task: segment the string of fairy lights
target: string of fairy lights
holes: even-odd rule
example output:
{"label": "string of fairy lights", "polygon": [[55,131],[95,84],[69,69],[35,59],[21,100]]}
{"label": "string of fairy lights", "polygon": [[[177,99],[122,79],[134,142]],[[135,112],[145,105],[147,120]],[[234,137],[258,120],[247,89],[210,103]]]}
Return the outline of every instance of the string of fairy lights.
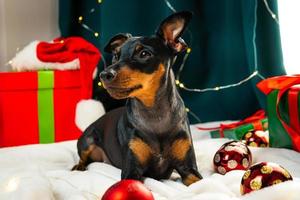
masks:
{"label": "string of fairy lights", "polygon": [[[178,87],[184,90],[192,92],[196,92],[201,93],[211,91],[218,91],[239,86],[247,82],[256,76],[258,76],[262,79],[266,79],[259,73],[257,63],[256,45],[255,41],[256,37],[256,25],[257,21],[256,17],[257,6],[257,2],[255,1],[256,2],[254,12],[254,18],[253,35],[252,44],[253,42],[254,56],[254,70],[250,75],[243,79],[238,82],[226,85],[218,85],[214,87],[205,88],[201,89],[197,88],[191,88],[187,87],[184,83],[180,81],[180,76],[182,72],[188,57],[189,56],[191,52],[191,48],[188,48],[181,64],[179,68],[178,72],[176,76],[176,83]],[[172,6],[168,0],[163,0],[165,1],[167,6],[174,12],[176,12],[176,11],[173,6]],[[273,14],[271,15],[276,17],[276,16],[271,10],[266,0],[264,0],[265,4],[268,9],[267,10]]]}
{"label": "string of fairy lights", "polygon": [[[252,42],[253,46],[254,60],[254,69],[252,73],[250,75],[243,79],[238,82],[226,85],[220,85],[213,87],[205,88],[201,89],[195,88],[190,88],[184,85],[184,83],[180,81],[180,76],[184,68],[186,62],[190,54],[192,49],[191,48],[187,48],[186,54],[185,54],[176,76],[176,83],[178,87],[184,90],[192,92],[196,92],[201,93],[211,91],[218,91],[239,86],[249,81],[256,76],[257,76],[262,79],[266,79],[263,75],[262,76],[258,70],[257,59],[257,54],[256,41],[255,43],[256,37],[257,13],[257,1],[255,1],[254,17],[253,34]],[[279,21],[277,16],[271,9],[269,5],[267,0],[263,0],[265,6],[268,12],[275,21],[279,25]],[[164,0],[164,1],[167,6],[172,12],[176,12],[176,9],[171,4],[168,0]]]}
{"label": "string of fairy lights", "polygon": [[[221,85],[217,84],[216,86],[205,88],[192,88],[185,85],[183,81],[181,81],[181,73],[183,72],[186,62],[192,51],[191,47],[187,48],[186,52],[183,58],[176,75],[176,85],[181,89],[186,91],[199,93],[210,92],[214,92],[232,88],[237,87],[249,81],[255,77],[259,77],[261,80],[266,78],[259,72],[257,62],[257,56],[256,37],[257,15],[257,0],[255,2],[254,12],[253,35],[252,40],[254,60],[254,65],[252,73],[246,77],[237,82],[230,84],[225,85]],[[78,17],[78,22],[83,28],[92,33],[95,37],[99,37],[99,33],[90,27],[85,23],[85,19],[82,15]],[[269,5],[267,0],[262,0],[265,6],[267,11],[277,24],[280,24],[277,16],[271,9]],[[165,5],[173,12],[178,11],[174,7],[169,0],[164,0]],[[188,108],[185,110],[194,118],[199,122],[201,122],[200,118],[193,112]],[[192,33],[188,30],[190,37],[190,47],[192,42]],[[89,12],[89,14],[93,13],[96,10],[93,7]],[[105,59],[103,57],[102,61],[105,68],[106,64]],[[97,0],[98,4],[102,4],[102,0]],[[97,86],[103,86],[100,81]]]}
{"label": "string of fairy lights", "polygon": [[[257,53],[256,44],[255,39],[256,41],[256,36],[257,14],[256,16],[257,8],[257,0],[255,2],[254,16],[253,33],[252,43],[253,45],[254,64],[254,68],[251,74],[246,77],[235,83],[224,85],[217,85],[213,87],[203,88],[192,88],[185,85],[183,81],[181,81],[181,73],[183,72],[186,62],[192,51],[191,47],[187,48],[187,49],[185,54],[180,65],[176,75],[176,84],[180,89],[191,92],[201,93],[208,92],[213,91],[211,92],[237,87],[249,81],[257,76],[262,79],[265,79],[263,75],[259,72],[257,64]],[[87,24],[88,18],[90,17],[81,15],[78,18],[78,22],[80,26],[92,34],[97,38],[101,35],[96,31]],[[262,0],[264,4],[266,9],[275,22],[279,25],[279,21],[277,16],[272,10],[269,5],[267,0]],[[166,5],[172,12],[176,12],[176,10],[169,0],[164,0]],[[185,110],[194,118],[199,122],[201,122],[200,118],[193,112],[188,108]],[[88,11],[88,15],[93,14],[97,8],[92,8]],[[189,34],[190,38],[190,47],[192,44],[192,34],[190,30],[187,30]],[[106,63],[104,56],[101,60],[105,69]],[[97,0],[97,4],[101,4],[103,0]],[[99,81],[98,86],[102,87],[101,81],[100,83]],[[11,60],[6,63],[11,64]],[[19,48],[15,51],[18,52]]]}
{"label": "string of fairy lights", "polygon": [[[81,15],[78,18],[78,22],[83,28],[92,33],[95,37],[99,37],[99,33],[86,24],[86,18]],[[95,12],[95,8],[91,8],[88,13],[89,14],[91,14]],[[97,0],[97,3],[100,4],[102,3],[102,0]]]}
{"label": "string of fairy lights", "polygon": [[[254,65],[252,73],[246,77],[237,82],[231,84],[223,85],[217,84],[216,86],[205,88],[193,88],[186,86],[184,82],[181,79],[181,75],[184,70],[186,62],[188,58],[192,52],[192,47],[187,48],[187,49],[181,63],[175,76],[176,80],[175,82],[178,87],[182,90],[199,93],[210,92],[215,92],[240,86],[241,85],[249,81],[255,77],[258,77],[262,79],[265,79],[263,75],[259,72],[258,68],[257,61],[256,35],[257,15],[256,16],[257,10],[257,0],[255,0],[254,16],[253,33],[252,43],[253,45]],[[96,38],[100,37],[100,33],[96,31],[91,27],[87,23],[90,15],[94,13],[98,7],[92,7],[88,12],[86,16],[80,15],[77,19],[79,25],[84,29],[91,33]],[[262,0],[264,4],[266,9],[275,22],[279,25],[279,21],[277,16],[272,10],[269,5],[267,0]],[[174,7],[169,0],[164,0],[165,5],[173,12],[178,11]],[[200,118],[193,112],[187,107],[186,110],[196,121],[201,122]],[[187,29],[190,39],[190,46],[192,46],[192,39],[193,39],[191,31]],[[101,60],[105,69],[106,66],[106,62],[103,56]],[[100,6],[103,0],[96,0],[98,5]],[[98,84],[99,87],[102,87],[101,81]],[[11,64],[11,60],[6,63]],[[19,49],[21,48],[17,48],[16,53]]]}
{"label": "string of fairy lights", "polygon": [[279,25],[279,20],[277,16],[272,10],[269,6],[268,1],[267,0],[263,0],[265,6],[268,12],[278,25]]}

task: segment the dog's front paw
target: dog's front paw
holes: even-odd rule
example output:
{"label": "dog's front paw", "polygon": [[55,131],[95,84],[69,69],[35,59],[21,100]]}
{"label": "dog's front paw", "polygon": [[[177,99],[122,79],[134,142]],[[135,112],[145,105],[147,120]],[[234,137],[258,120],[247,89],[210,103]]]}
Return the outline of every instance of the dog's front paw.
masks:
{"label": "dog's front paw", "polygon": [[183,179],[183,181],[184,185],[188,186],[196,182],[201,180],[202,178],[202,176],[195,175],[193,174],[189,174],[188,176]]}
{"label": "dog's front paw", "polygon": [[75,165],[71,170],[72,171],[76,170],[79,171],[85,171],[86,170],[86,166],[83,166],[85,165],[78,163],[80,164]]}

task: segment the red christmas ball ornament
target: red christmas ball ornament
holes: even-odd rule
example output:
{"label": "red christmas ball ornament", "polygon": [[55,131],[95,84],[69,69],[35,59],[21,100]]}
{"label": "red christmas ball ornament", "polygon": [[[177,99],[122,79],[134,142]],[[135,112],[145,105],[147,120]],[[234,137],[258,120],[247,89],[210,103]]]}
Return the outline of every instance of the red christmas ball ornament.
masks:
{"label": "red christmas ball ornament", "polygon": [[109,188],[105,193],[101,199],[102,200],[154,200],[154,198],[150,190],[147,189],[142,182],[136,180],[126,179],[127,180],[122,180],[116,183]]}
{"label": "red christmas ball ornament", "polygon": [[245,170],[249,168],[252,162],[252,155],[248,147],[243,143],[239,141],[231,141],[222,145],[219,150],[215,153],[213,162],[214,164],[215,171],[221,174],[225,174],[230,171],[233,170]]}
{"label": "red christmas ball ornament", "polygon": [[268,131],[250,131],[244,135],[243,140],[245,141],[246,145],[254,147],[268,147],[269,145],[269,136]]}
{"label": "red christmas ball ornament", "polygon": [[243,176],[241,183],[241,189],[240,191],[242,195],[246,194],[253,191],[276,184],[293,179],[289,172],[281,166],[277,164],[269,162],[262,162],[256,164],[252,166],[247,170]]}

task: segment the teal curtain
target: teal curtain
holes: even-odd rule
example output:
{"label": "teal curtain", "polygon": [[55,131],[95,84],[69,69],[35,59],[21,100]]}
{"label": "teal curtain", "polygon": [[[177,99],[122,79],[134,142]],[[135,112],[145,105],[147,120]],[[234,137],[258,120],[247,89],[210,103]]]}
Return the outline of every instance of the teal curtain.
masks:
{"label": "teal curtain", "polygon": [[[192,50],[181,75],[181,81],[189,88],[203,88],[220,86],[238,82],[253,73],[256,66],[262,76],[267,77],[285,74],[282,59],[279,26],[267,11],[263,0],[191,0],[187,1],[177,0],[168,0],[177,11],[186,10],[191,10],[195,14],[189,27],[189,32],[185,33],[184,38]],[[60,0],[59,5],[59,23],[62,36],[80,35],[93,43],[101,50],[108,40],[115,34],[122,32],[128,32],[134,35],[149,35],[153,34],[161,20],[173,12],[163,0],[147,0],[143,1],[135,0],[120,1],[114,0],[104,0],[99,4],[97,0]],[[262,79],[257,76],[249,81],[237,87],[216,91],[201,93],[190,92],[179,89],[186,104],[203,122],[208,121],[235,119],[239,119],[249,116],[259,109],[265,107],[265,97],[256,88],[256,83]],[[104,90],[98,87],[96,79],[95,84],[94,97],[102,101],[108,110],[122,105],[125,101],[112,101]],[[78,16],[83,16],[83,22],[99,33],[99,37],[95,37],[93,33],[83,28],[78,22]],[[268,0],[269,7],[277,14],[277,0]],[[176,72],[184,56],[180,56],[174,68]],[[103,52],[103,54],[109,65],[111,57]],[[103,70],[103,63],[99,63],[99,70]],[[191,122],[197,122],[194,118],[190,117]]]}

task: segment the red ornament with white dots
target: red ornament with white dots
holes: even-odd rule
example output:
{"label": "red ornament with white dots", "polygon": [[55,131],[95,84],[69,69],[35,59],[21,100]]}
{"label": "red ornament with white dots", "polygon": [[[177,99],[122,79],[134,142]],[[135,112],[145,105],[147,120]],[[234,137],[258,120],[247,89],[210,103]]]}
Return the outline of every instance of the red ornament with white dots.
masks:
{"label": "red ornament with white dots", "polygon": [[243,140],[245,141],[246,145],[253,147],[268,147],[269,145],[269,136],[268,131],[250,131],[244,135]]}
{"label": "red ornament with white dots", "polygon": [[215,171],[221,174],[225,174],[230,171],[233,170],[245,170],[249,168],[252,162],[252,155],[248,147],[243,143],[239,141],[231,141],[222,145],[218,151],[216,153],[213,160],[214,166]]}
{"label": "red ornament with white dots", "polygon": [[243,195],[253,191],[262,189],[262,188],[270,186],[281,183],[282,182],[290,180],[294,180],[293,179],[289,172],[281,166],[277,164],[269,162],[262,162],[254,165],[249,168],[245,173],[242,179],[241,184],[241,194]]}

